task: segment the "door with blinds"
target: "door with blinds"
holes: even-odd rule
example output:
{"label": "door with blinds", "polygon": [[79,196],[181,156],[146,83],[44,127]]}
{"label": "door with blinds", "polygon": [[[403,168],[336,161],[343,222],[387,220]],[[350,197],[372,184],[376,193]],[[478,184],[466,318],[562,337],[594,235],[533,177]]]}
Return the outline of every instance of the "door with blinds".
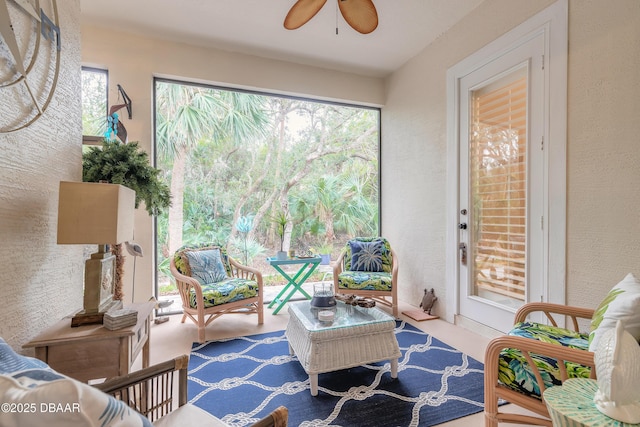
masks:
{"label": "door with blinds", "polygon": [[507,330],[512,323],[515,311],[524,303],[538,298],[544,272],[544,258],[542,225],[544,174],[542,153],[544,76],[544,35],[531,38],[517,47],[463,77],[460,81],[459,213],[458,218],[460,314],[471,319],[499,330]]}

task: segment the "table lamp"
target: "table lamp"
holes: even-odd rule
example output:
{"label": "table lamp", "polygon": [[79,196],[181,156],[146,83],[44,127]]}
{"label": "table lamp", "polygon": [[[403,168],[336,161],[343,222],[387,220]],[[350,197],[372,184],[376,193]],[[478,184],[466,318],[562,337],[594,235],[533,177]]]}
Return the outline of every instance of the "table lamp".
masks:
{"label": "table lamp", "polygon": [[85,263],[84,286],[84,308],[72,318],[71,327],[86,324],[102,323],[104,314],[109,309],[122,307],[122,302],[113,299],[115,272],[115,256],[109,251],[109,246],[133,239],[135,200],[135,191],[121,185],[101,183],[75,182],[64,182],[60,182],[57,239],[57,244],[98,244],[98,249]]}

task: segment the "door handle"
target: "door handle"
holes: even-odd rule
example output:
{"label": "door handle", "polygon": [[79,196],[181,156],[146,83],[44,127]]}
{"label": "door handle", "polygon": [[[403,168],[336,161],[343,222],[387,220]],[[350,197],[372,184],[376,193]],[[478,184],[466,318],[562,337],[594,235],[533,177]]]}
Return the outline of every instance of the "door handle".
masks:
{"label": "door handle", "polygon": [[467,228],[467,223],[459,223],[458,226],[458,228],[462,230],[466,230]]}
{"label": "door handle", "polygon": [[467,247],[465,243],[459,243],[460,257],[460,262],[464,265],[468,264],[467,263]]}

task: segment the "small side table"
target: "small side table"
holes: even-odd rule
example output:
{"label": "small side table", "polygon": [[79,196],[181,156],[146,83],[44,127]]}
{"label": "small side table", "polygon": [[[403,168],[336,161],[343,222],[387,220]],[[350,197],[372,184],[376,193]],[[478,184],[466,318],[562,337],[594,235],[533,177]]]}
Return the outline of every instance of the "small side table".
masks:
{"label": "small side table", "polygon": [[100,325],[85,325],[72,328],[70,318],[63,319],[45,330],[23,346],[25,348],[35,347],[35,356],[46,363],[55,370],[85,383],[92,379],[107,378],[128,374],[133,363],[142,351],[142,368],[149,367],[150,329],[151,315],[156,303],[151,301],[145,303],[131,304],[124,307],[138,310],[137,325],[111,331]]}
{"label": "small side table", "polygon": [[[308,299],[312,297],[301,287],[304,283],[316,269],[322,260],[320,256],[315,257],[305,258],[296,257],[283,260],[278,260],[274,257],[266,259],[288,282],[287,284],[269,304],[267,308],[271,308],[276,304],[280,303],[273,312],[274,315],[278,313],[284,305],[294,294],[297,290]],[[297,264],[301,265],[296,274],[292,277],[282,270],[281,266],[286,265],[293,265]]]}
{"label": "small side table", "polygon": [[556,386],[546,389],[543,396],[554,427],[580,427],[584,426],[593,427],[638,427],[640,424],[630,424],[621,422],[613,419],[601,413],[596,407],[593,401],[594,395],[598,388],[597,381],[592,379],[583,378],[567,379],[562,386]]}

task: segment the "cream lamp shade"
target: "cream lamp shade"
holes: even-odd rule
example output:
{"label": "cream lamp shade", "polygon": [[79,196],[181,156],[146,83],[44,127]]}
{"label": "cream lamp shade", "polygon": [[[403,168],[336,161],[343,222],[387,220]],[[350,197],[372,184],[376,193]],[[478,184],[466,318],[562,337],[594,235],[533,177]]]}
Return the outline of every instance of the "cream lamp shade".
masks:
{"label": "cream lamp shade", "polygon": [[80,326],[85,324],[102,323],[104,314],[111,309],[116,309],[122,307],[122,301],[113,299],[115,278],[117,273],[115,266],[115,257],[110,251],[108,245],[118,244],[133,238],[135,199],[135,191],[121,185],[101,183],[69,182],[60,181],[57,244],[98,244],[98,249],[85,263],[84,290],[84,309],[72,318],[71,326]]}
{"label": "cream lamp shade", "polygon": [[121,185],[103,183],[71,182],[60,181],[57,240],[57,244],[115,244],[133,239],[135,200],[135,191]]}

